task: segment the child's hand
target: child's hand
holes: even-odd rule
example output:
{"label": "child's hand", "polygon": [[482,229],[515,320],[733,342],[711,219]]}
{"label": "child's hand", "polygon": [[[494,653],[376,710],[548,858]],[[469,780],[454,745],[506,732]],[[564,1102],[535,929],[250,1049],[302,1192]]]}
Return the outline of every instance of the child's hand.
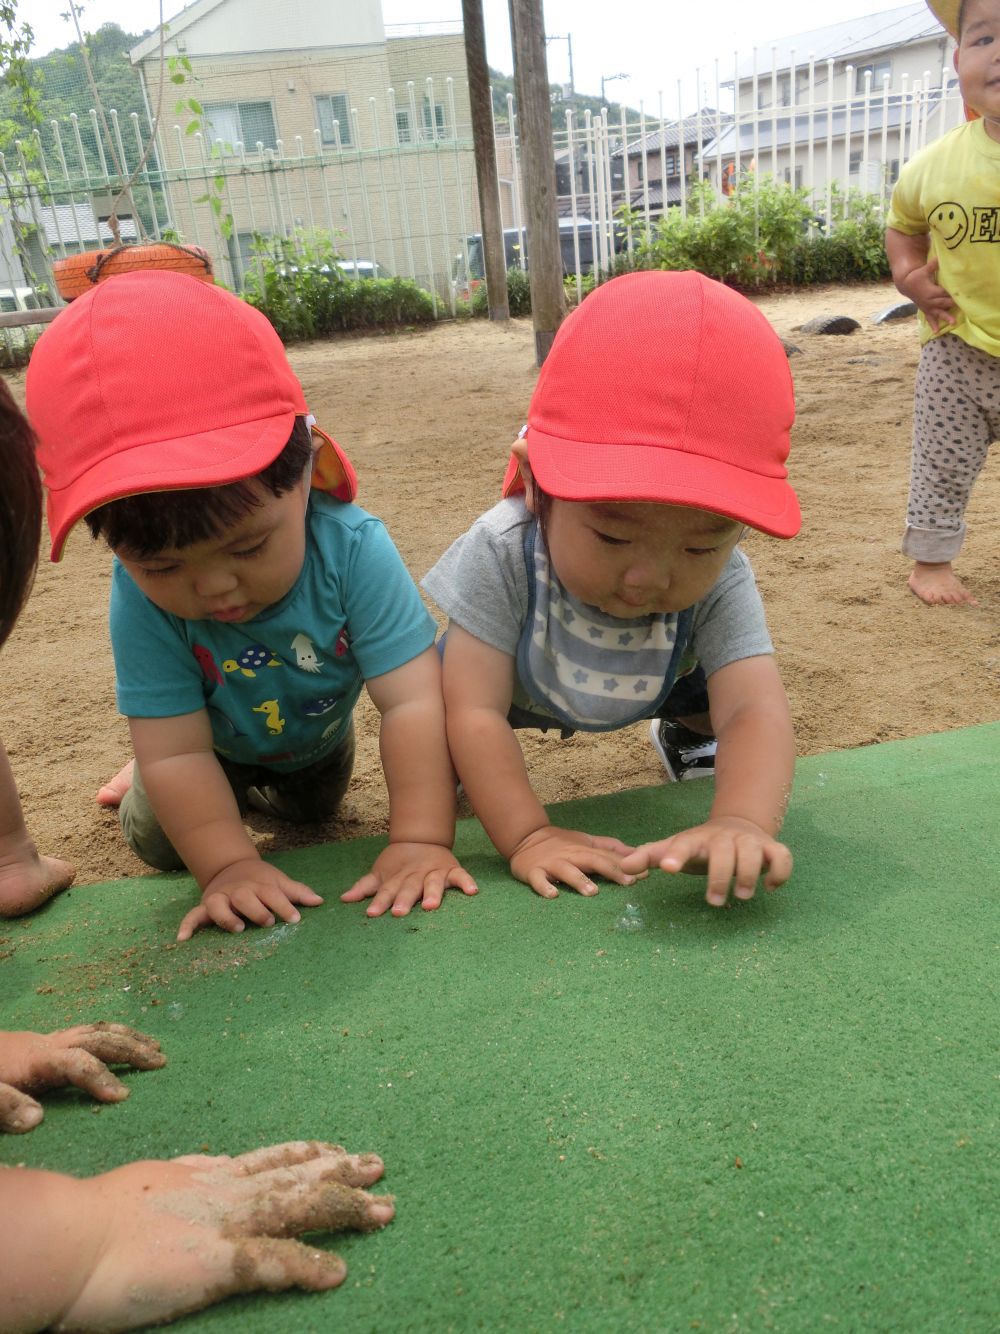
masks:
{"label": "child's hand", "polygon": [[[55,1328],[125,1330],[165,1322],[239,1293],[297,1287],[314,1291],[330,1289],[344,1281],[347,1267],[336,1254],[291,1239],[301,1233],[378,1229],[395,1215],[392,1196],[371,1196],[365,1189],[383,1176],[383,1162],[376,1154],[349,1155],[337,1145],[301,1141],[265,1148],[236,1157],[187,1156],[169,1161],[135,1162],[87,1181],[73,1182],[79,1208],[88,1210],[88,1233],[100,1240],[96,1260],[70,1305],[53,1323]],[[52,1220],[53,1228],[65,1225],[61,1216]]]}
{"label": "child's hand", "polygon": [[477,886],[472,876],[461,867],[450,848],[439,845],[409,842],[389,843],[378,856],[371,871],[356,882],[340,899],[344,902],[357,902],[367,898],[373,899],[366,911],[369,917],[381,916],[388,908],[394,916],[405,916],[420,901],[426,911],[439,907],[447,887],[457,888],[467,895],[477,894]]}
{"label": "child's hand", "polygon": [[71,884],[77,872],[71,864],[60,859],[40,855],[27,833],[23,832],[15,838],[0,840],[0,917],[13,917],[29,913]]}
{"label": "child's hand", "polygon": [[642,845],[622,861],[623,869],[635,872],[654,866],[671,873],[707,874],[706,901],[713,906],[724,906],[731,887],[735,899],[753,898],[758,878],[765,869],[764,888],[773,890],[788,880],[792,869],[792,857],[788,848],[769,835],[752,821],[732,816],[720,816],[666,839]]}
{"label": "child's hand", "polygon": [[899,290],[916,304],[925,316],[933,331],[937,333],[942,329],[955,323],[954,303],[949,293],[935,280],[940,261],[933,256],[925,264],[911,270],[906,277],[896,284]]}
{"label": "child's hand", "polygon": [[635,854],[635,850],[617,839],[549,826],[545,826],[525,837],[510,856],[510,868],[515,877],[528,885],[540,896],[551,899],[558,896],[557,884],[562,884],[586,897],[598,893],[598,886],[589,878],[592,873],[623,885],[630,885],[646,875],[642,867],[635,868],[638,873],[626,871],[623,861],[624,854]]}
{"label": "child's hand", "polygon": [[107,1068],[111,1064],[121,1064],[142,1070],[158,1069],[167,1062],[155,1039],[122,1024],[94,1023],[46,1034],[28,1031],[0,1033],[0,1131],[23,1133],[32,1129],[43,1120],[44,1109],[29,1093],[67,1085],[79,1087],[103,1102],[118,1102],[128,1097],[130,1090]]}
{"label": "child's hand", "polygon": [[255,925],[269,927],[274,926],[276,916],[289,923],[298,923],[301,916],[294,905],[316,906],[323,903],[323,899],[305,884],[293,880],[278,869],[258,858],[246,858],[227,867],[216,875],[204,889],[200,904],[185,915],[178,930],[177,941],[186,941],[199,929],[212,923],[232,933],[245,930],[245,918]]}

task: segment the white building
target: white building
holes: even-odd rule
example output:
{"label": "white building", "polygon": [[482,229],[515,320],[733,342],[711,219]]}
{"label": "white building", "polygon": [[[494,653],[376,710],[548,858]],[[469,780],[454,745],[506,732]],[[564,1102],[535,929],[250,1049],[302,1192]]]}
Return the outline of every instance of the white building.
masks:
{"label": "white building", "polygon": [[923,1],[765,42],[738,66],[734,80],[736,116],[728,131],[706,146],[702,158],[707,173],[720,185],[735,172],[752,169],[810,189],[817,198],[836,179],[869,193],[886,193],[896,179],[901,161],[960,121],[963,113],[951,60],[954,44]]}

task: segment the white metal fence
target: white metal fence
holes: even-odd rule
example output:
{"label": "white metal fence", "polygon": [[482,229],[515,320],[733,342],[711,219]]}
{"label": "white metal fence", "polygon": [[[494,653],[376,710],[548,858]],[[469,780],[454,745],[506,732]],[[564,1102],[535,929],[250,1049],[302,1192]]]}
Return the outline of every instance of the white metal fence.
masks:
{"label": "white metal fence", "polygon": [[[254,263],[254,238],[291,245],[311,230],[332,234],[347,262],[374,261],[386,272],[412,278],[432,293],[438,315],[454,314],[457,272],[469,272],[469,244],[479,227],[470,125],[458,113],[455,83],[449,78],[445,87],[391,89],[366,107],[350,108],[350,129],[327,144],[318,128],[311,140],[227,144],[176,125],[161,127],[148,154],[149,122],[108,109],[106,131],[94,110],[88,120],[51,121],[0,158],[0,307],[49,303],[52,297],[31,294],[50,280],[53,260],[112,240],[101,214],[128,176],[134,176],[121,235],[180,239],[211,251],[218,277],[238,291]],[[851,65],[837,74],[847,92],[837,96],[833,62],[809,62],[793,74],[783,100],[775,71],[743,80],[753,106],[671,118],[660,100],[656,115],[565,114],[566,128],[553,136],[562,214],[577,219],[566,256],[569,270],[607,267],[615,250],[615,217],[627,203],[642,230],[651,230],[667,207],[690,208],[692,182],[705,177],[721,192],[731,176],[750,169],[806,188],[816,211],[830,216],[833,192],[857,189],[878,196],[884,206],[901,162],[963,119],[962,103],[952,71],[873,88],[871,70],[858,83]],[[524,210],[513,98],[507,98],[507,114],[495,127],[504,225],[521,232]],[[448,108],[429,128],[418,113],[418,100]],[[403,124],[421,128],[385,144],[385,127]],[[715,68],[715,105],[734,100]],[[219,222],[231,218],[230,236]]]}
{"label": "white metal fence", "polygon": [[[80,202],[109,205],[128,177],[134,177],[127,197],[119,202],[116,215],[129,218],[122,235],[175,239],[205,247],[212,254],[218,278],[239,290],[253,261],[255,238],[293,240],[297,235],[319,230],[332,235],[347,260],[376,260],[385,271],[415,279],[447,307],[451,302],[451,270],[456,246],[471,227],[476,184],[469,129],[385,145],[379,142],[380,110],[371,97],[364,137],[359,108],[351,108],[352,125],[342,133],[334,120],[334,144],[325,144],[317,128],[310,143],[297,134],[290,144],[277,137],[273,145],[214,142],[177,124],[157,133],[151,152],[145,153],[151,130],[134,112],[125,122],[110,108],[105,134],[95,111],[84,128],[74,115],[65,124],[54,120],[0,158],[0,265],[22,285],[51,284],[51,261],[78,251],[98,247],[113,239],[99,209],[79,209]],[[447,124],[456,126],[453,84],[449,78],[445,92],[450,108]],[[393,89],[385,94],[392,124],[398,109]],[[412,85],[404,93],[417,117]],[[115,150],[113,163],[106,145],[109,134]],[[89,153],[85,147],[81,128],[88,129]]]}

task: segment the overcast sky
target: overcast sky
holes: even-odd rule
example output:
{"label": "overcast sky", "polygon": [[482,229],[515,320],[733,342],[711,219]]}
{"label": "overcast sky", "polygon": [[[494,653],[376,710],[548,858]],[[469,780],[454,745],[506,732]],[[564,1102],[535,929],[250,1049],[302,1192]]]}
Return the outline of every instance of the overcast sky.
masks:
{"label": "overcast sky", "polygon": [[[712,4],[678,3],[672,0],[544,0],[546,34],[571,39],[574,85],[578,92],[599,96],[603,75],[607,98],[637,107],[642,100],[648,112],[658,116],[661,91],[665,117],[674,118],[679,110],[678,80],[682,81],[683,113],[715,102],[717,59],[721,81],[732,76],[735,50],[748,57],[755,45],[762,51],[761,68],[768,67],[771,40],[816,27],[898,7],[871,0],[826,0],[821,8],[791,0],[714,0]],[[19,14],[28,18],[37,36],[33,54],[39,55],[74,40],[74,30],[60,15],[66,11],[66,0],[18,0]],[[158,0],[86,0],[83,17],[85,30],[113,20],[132,32],[150,28],[158,21]],[[458,20],[461,15],[461,0],[382,0],[385,24]],[[511,72],[508,0],[484,0],[488,58],[492,67]],[[569,82],[568,40],[553,40],[548,47],[550,81]],[[164,0],[167,20],[180,10],[174,0]],[[701,99],[696,96],[695,69],[701,67]]]}

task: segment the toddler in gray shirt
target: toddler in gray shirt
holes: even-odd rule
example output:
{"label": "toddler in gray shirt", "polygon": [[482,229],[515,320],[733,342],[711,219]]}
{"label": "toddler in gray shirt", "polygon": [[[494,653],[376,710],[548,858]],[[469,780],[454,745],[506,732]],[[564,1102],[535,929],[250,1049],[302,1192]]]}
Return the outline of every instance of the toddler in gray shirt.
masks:
{"label": "toddler in gray shirt", "polygon": [[[598,288],[561,326],[539,377],[525,427],[513,448],[502,499],[447,550],[422,583],[450,619],[443,651],[449,741],[457,771],[478,817],[515,875],[544,897],[555,897],[559,883],[585,894],[596,894],[595,873],[626,885],[650,867],[706,873],[709,904],[753,896],[759,877],[773,889],[791,874],[791,854],[777,839],[791,785],[794,749],[789,713],[749,562],[736,546],[745,526],[789,538],[800,528],[799,508],[784,467],[795,403],[784,348],[765,318],[743,296],[694,272],[626,274]],[[631,848],[616,839],[553,827],[531,788],[514,728],[611,731],[645,719],[671,778],[714,775],[715,796],[709,818],[699,826]]]}

